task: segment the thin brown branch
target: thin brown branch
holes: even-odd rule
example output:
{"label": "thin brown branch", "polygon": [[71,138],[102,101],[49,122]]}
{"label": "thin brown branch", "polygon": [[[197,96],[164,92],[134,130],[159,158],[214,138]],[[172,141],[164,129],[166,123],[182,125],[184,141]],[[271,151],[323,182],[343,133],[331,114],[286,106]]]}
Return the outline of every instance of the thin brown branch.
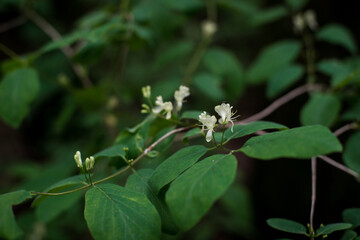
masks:
{"label": "thin brown branch", "polygon": [[316,197],[316,181],[317,177],[316,168],[316,157],[312,157],[314,158],[311,158],[311,163],[312,181],[312,189],[311,202],[310,219],[310,224],[311,234],[314,234],[314,223],[313,223],[315,207]]}
{"label": "thin brown branch", "polygon": [[13,19],[1,24],[0,27],[0,33],[2,33],[10,30],[23,24],[27,21],[26,17],[22,15],[19,16]]}
{"label": "thin brown branch", "polygon": [[337,137],[349,130],[356,129],[357,126],[356,123],[351,123],[347,124],[341,127],[334,132],[334,135]]}
{"label": "thin brown branch", "polygon": [[360,175],[354,171],[347,167],[326,156],[317,156],[320,158],[331,165],[351,175],[358,179],[360,178]]}
{"label": "thin brown branch", "polygon": [[168,137],[174,134],[185,130],[191,128],[189,127],[183,127],[181,128],[175,129],[167,133],[161,137],[147,148],[146,148],[144,152],[135,159],[131,164],[115,173],[109,176],[94,182],[92,184],[88,184],[79,188],[64,192],[54,193],[33,192],[32,194],[35,196],[40,195],[53,196],[57,196],[67,194],[81,190],[92,186],[109,180],[121,174],[129,169],[148,153],[157,145]]}
{"label": "thin brown branch", "polygon": [[[62,39],[62,37],[58,31],[49,23],[43,18],[34,11],[30,9],[26,9],[28,10],[25,10],[25,15],[32,21],[50,37],[53,41],[57,41]],[[88,77],[84,68],[80,65],[72,62],[71,59],[74,54],[74,50],[69,46],[65,46],[61,48],[61,49],[64,54],[69,60],[71,64],[74,71],[80,80],[83,86],[85,87],[89,87],[93,85],[92,83]]]}
{"label": "thin brown branch", "polygon": [[309,90],[309,86],[307,84],[302,86],[301,86],[293,90],[276,100],[266,108],[260,112],[245,119],[241,121],[235,122],[235,124],[241,124],[248,123],[250,122],[259,120],[264,118],[269,115],[283,105],[287,103],[293,99],[305,93]]}

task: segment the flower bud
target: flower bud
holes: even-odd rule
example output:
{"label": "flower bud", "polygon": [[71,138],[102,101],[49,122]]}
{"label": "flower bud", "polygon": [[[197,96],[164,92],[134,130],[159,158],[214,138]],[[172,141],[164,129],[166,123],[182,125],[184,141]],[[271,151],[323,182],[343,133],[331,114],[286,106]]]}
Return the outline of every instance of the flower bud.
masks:
{"label": "flower bud", "polygon": [[217,27],[216,23],[213,22],[209,20],[207,20],[202,23],[202,32],[205,37],[212,37],[215,33],[217,31]]}
{"label": "flower bud", "polygon": [[77,151],[75,155],[74,154],[74,159],[78,168],[83,168],[81,157],[81,155],[80,151]]}
{"label": "flower bud", "polygon": [[142,87],[142,93],[144,98],[150,98],[151,94],[151,88],[148,84],[148,86]]}

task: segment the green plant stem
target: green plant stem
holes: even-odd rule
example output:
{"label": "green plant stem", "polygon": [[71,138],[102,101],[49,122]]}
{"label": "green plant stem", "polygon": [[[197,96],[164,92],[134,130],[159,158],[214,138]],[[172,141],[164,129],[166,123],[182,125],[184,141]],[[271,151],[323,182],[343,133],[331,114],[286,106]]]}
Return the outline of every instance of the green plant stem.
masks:
{"label": "green plant stem", "polygon": [[[313,221],[315,208],[316,196],[316,181],[317,177],[316,166],[316,157],[312,157],[314,158],[311,158],[311,163],[312,181],[312,190],[311,201],[310,218],[310,228],[312,232],[310,232],[311,237],[312,236],[315,235],[314,230],[313,231],[314,227]],[[312,238],[313,240],[313,237]]]}
{"label": "green plant stem", "polygon": [[215,23],[216,21],[217,23],[217,12],[216,1],[214,0],[207,0],[206,3],[207,12],[207,16],[209,20]]}
{"label": "green plant stem", "polygon": [[315,78],[315,53],[313,37],[310,31],[305,31],[303,34],[303,38],[305,50],[307,77],[307,82],[310,84],[314,84],[316,79]]}
{"label": "green plant stem", "polygon": [[167,133],[160,138],[152,144],[147,148],[146,148],[144,152],[135,159],[131,164],[115,173],[109,176],[94,182],[92,184],[88,184],[79,188],[74,189],[69,191],[56,193],[52,193],[34,192],[30,193],[34,196],[42,195],[49,196],[56,196],[63,195],[75,192],[84,189],[88,188],[95,185],[112,179],[120,175],[133,167],[131,166],[136,163],[148,153],[157,145],[168,137],[176,133],[189,129],[191,127],[183,127],[181,128],[175,129]]}

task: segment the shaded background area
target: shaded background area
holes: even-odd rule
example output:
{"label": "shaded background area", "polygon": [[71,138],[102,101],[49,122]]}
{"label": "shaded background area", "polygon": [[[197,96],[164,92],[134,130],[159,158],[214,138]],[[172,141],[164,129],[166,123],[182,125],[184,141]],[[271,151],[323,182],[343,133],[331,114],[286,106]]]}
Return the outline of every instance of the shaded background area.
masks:
{"label": "shaded background area", "polygon": [[[74,50],[74,54],[69,60],[57,47],[30,61],[29,65],[37,69],[40,80],[40,91],[30,106],[29,112],[17,129],[0,119],[0,193],[21,189],[42,190],[57,181],[77,173],[72,158],[76,150],[80,150],[86,155],[90,155],[112,144],[120,132],[139,123],[145,116],[140,114],[142,101],[141,86],[152,85],[152,96],[161,95],[168,100],[181,83],[190,61],[201,39],[201,24],[207,17],[205,1],[187,1],[177,4],[169,0],[144,0],[130,1],[129,6],[124,5],[124,1],[109,0],[105,1],[20,1],[2,0],[0,4],[0,43],[20,56],[26,57],[52,41],[27,13],[30,9],[46,20],[64,37],[79,32],[78,41],[72,41],[70,45]],[[204,58],[193,75],[190,87],[191,95],[184,106],[185,110],[196,109],[212,112],[214,106],[223,101],[230,102],[241,116],[240,120],[258,112],[275,100],[267,98],[265,81],[254,85],[247,80],[247,73],[263,48],[275,42],[287,39],[295,39],[301,43],[301,36],[294,34],[292,16],[301,10],[292,10],[284,1],[266,0],[219,0],[216,7],[218,30],[206,50]],[[200,223],[189,232],[180,235],[178,239],[265,239],[288,238],[292,236],[274,230],[267,226],[266,219],[276,217],[292,219],[305,224],[309,221],[311,190],[310,161],[282,159],[271,161],[253,160],[239,153],[239,173],[235,185],[212,209]],[[315,224],[341,222],[343,209],[360,206],[360,196],[357,192],[358,183],[349,176],[320,161],[318,165],[318,196],[315,215]],[[40,213],[28,210],[30,203],[15,208],[20,224],[25,230],[27,239],[91,239],[83,217],[83,202],[72,199],[68,202],[72,207],[51,219],[44,219]],[[314,1],[307,2],[303,10],[311,9],[315,11],[320,28],[330,23],[339,23],[350,30],[358,46],[360,33],[357,1]],[[310,97],[303,95],[290,102],[265,119],[291,127],[300,127],[299,112]],[[329,58],[346,59],[350,54],[344,48],[321,42],[315,42],[316,60]],[[234,71],[222,73],[210,68],[212,59],[207,52],[222,49],[235,63]],[[83,34],[111,22],[118,24],[134,23],[134,29],[113,28],[90,37]],[[20,64],[2,51],[0,55],[2,77]],[[80,64],[93,83],[92,87],[84,87],[73,69],[74,64]],[[280,14],[261,20],[265,10],[281,7]],[[180,140],[159,157],[159,161],[183,146]],[[98,168],[99,175],[111,172],[105,160]],[[305,65],[304,49],[293,62]],[[317,81],[327,83],[330,77],[317,72]],[[307,82],[304,76],[287,90],[290,90]],[[242,145],[247,139],[233,142],[229,147]],[[338,122],[330,129],[335,130],[345,122]],[[344,141],[351,135],[346,133],[339,139]],[[204,139],[193,139],[191,143],[201,143]],[[149,159],[143,165],[149,165],[157,163]],[[123,184],[127,180],[125,176],[117,181]],[[18,27],[10,27],[16,18]],[[338,239],[341,235],[334,234],[330,239]],[[331,156],[335,159],[342,159],[339,154]]]}

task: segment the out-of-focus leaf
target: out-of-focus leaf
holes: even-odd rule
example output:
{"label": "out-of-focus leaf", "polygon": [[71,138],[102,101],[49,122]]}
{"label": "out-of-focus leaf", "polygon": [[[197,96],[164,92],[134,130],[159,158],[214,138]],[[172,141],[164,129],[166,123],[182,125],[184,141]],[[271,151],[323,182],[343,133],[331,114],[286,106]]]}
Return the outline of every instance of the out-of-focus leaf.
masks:
{"label": "out-of-focus leaf", "polygon": [[267,220],[267,224],[273,228],[274,228],[281,231],[297,234],[306,234],[307,232],[305,226],[297,222],[291,220],[279,218],[272,218]]}
{"label": "out-of-focus leaf", "polygon": [[248,140],[240,150],[250,157],[267,160],[285,157],[290,158],[311,159],[309,158],[321,155],[325,155],[334,152],[339,152],[342,150],[342,146],[338,140],[328,128],[320,125],[301,127],[270,133],[260,136],[254,137]]}
{"label": "out-of-focus leaf", "polygon": [[343,220],[344,222],[351,223],[353,226],[353,228],[360,226],[360,208],[348,208],[350,209],[346,209],[342,212]]}
{"label": "out-of-focus leaf", "polygon": [[37,73],[34,69],[30,68],[21,68],[16,70],[5,75],[0,84],[0,115],[3,120],[8,124],[14,128],[18,128],[22,121],[26,116],[29,112],[30,104],[36,96],[40,88],[39,81]]}
{"label": "out-of-focus leaf", "polygon": [[95,158],[104,157],[120,157],[124,158],[126,157],[126,153],[124,149],[125,147],[125,145],[121,144],[116,144],[97,153],[93,155]]}
{"label": "out-of-focus leaf", "polygon": [[355,53],[357,50],[357,46],[356,46],[354,38],[351,32],[345,27],[339,24],[329,24],[320,29],[316,36],[318,38],[317,39],[341,46],[345,48],[352,53]]}
{"label": "out-of-focus leaf", "polygon": [[285,0],[286,3],[292,10],[297,11],[304,7],[307,4],[308,0]]}
{"label": "out-of-focus leaf", "polygon": [[257,84],[261,83],[265,81],[274,74],[278,72],[288,66],[290,62],[297,58],[300,52],[301,45],[298,41],[292,40],[287,40],[285,41],[277,42],[263,49],[255,61],[251,66],[247,74],[247,81],[252,84]]}
{"label": "out-of-focus leaf", "polygon": [[176,1],[160,0],[160,2],[170,9],[178,11],[189,11],[200,8],[205,4],[202,1],[198,0],[186,0]]}
{"label": "out-of-focus leaf", "polygon": [[349,230],[345,231],[345,232],[340,240],[354,240],[356,238],[357,234],[355,231],[352,230]]}
{"label": "out-of-focus leaf", "polygon": [[321,61],[317,66],[318,70],[323,73],[328,75],[331,76],[331,85],[336,88],[342,87],[345,86],[355,78],[357,78],[359,74],[356,70],[351,69],[347,64],[336,59],[328,59]]}
{"label": "out-of-focus leaf", "polygon": [[280,71],[272,76],[269,80],[266,93],[268,97],[273,98],[287,89],[293,84],[301,78],[304,73],[304,70],[302,66],[298,65],[290,65],[290,66]]}
{"label": "out-of-focus leaf", "polygon": [[355,171],[359,173],[360,173],[360,149],[359,145],[360,141],[360,131],[355,132],[357,133],[352,134],[345,144],[344,150],[343,157],[345,164]]}
{"label": "out-of-focus leaf", "polygon": [[222,89],[220,79],[213,75],[205,73],[200,73],[194,77],[194,85],[196,88],[198,90],[203,94],[210,99],[218,101],[222,101],[225,97],[225,93]]}
{"label": "out-of-focus leaf", "polygon": [[338,98],[332,94],[314,93],[311,97],[309,101],[304,105],[301,111],[300,116],[301,123],[304,125],[311,125],[320,124],[329,127],[334,123],[338,116],[340,109],[340,102]]}
{"label": "out-of-focus leaf", "polygon": [[23,232],[17,224],[12,210],[12,206],[15,205],[19,204],[27,199],[31,198],[32,197],[29,191],[21,190],[17,191],[3,194],[0,195],[0,237],[2,238],[9,239],[13,239],[17,238],[23,234]]}
{"label": "out-of-focus leaf", "polygon": [[198,120],[199,119],[199,115],[204,111],[200,111],[192,110],[191,111],[187,111],[183,112],[182,116],[181,114],[181,119],[194,119]]}
{"label": "out-of-focus leaf", "polygon": [[220,7],[226,8],[235,12],[242,14],[250,15],[254,15],[258,13],[259,9],[258,8],[253,2],[254,1],[247,1],[229,0],[218,0],[217,3],[218,3]]}
{"label": "out-of-focus leaf", "polygon": [[261,11],[253,16],[251,22],[254,26],[258,26],[270,23],[278,20],[288,15],[288,13],[287,9],[283,6],[275,6]]}

